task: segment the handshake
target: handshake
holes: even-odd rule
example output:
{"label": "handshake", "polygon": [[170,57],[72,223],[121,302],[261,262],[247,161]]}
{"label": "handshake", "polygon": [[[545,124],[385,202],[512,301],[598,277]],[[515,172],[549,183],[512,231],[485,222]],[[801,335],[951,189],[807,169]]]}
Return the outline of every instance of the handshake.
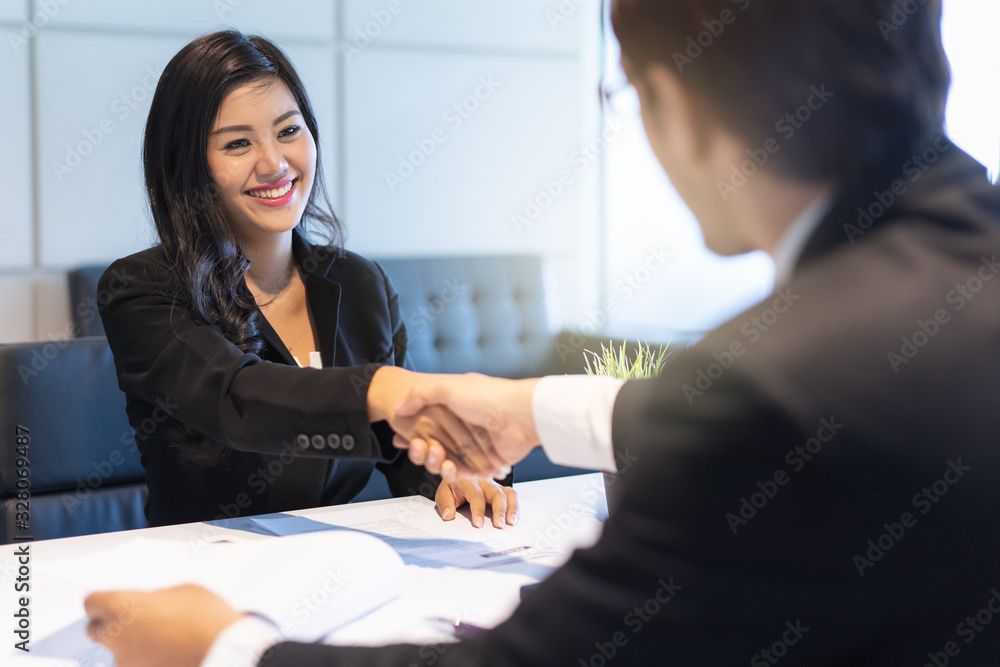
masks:
{"label": "handshake", "polygon": [[369,416],[372,422],[386,420],[396,433],[393,444],[400,449],[407,449],[410,460],[449,481],[464,477],[500,478],[508,474],[511,466],[522,459],[540,442],[532,417],[532,395],[538,379],[518,380],[499,379],[473,373],[461,375],[438,375],[417,373],[393,366],[385,366],[378,369],[372,379],[367,396]]}

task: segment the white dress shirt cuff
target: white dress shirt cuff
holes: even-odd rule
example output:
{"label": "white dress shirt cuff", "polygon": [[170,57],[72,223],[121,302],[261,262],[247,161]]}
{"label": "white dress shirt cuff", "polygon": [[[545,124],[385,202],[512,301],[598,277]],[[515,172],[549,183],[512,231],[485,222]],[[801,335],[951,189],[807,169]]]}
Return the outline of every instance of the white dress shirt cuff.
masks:
{"label": "white dress shirt cuff", "polygon": [[577,375],[573,376],[547,376],[538,382],[532,396],[533,419],[545,453],[552,462],[563,465],[610,472],[617,472],[612,442],[612,417],[615,399],[625,381],[616,378]]}
{"label": "white dress shirt cuff", "polygon": [[255,667],[270,647],[285,639],[275,626],[254,616],[247,616],[224,629],[216,639],[202,663],[200,667]]}

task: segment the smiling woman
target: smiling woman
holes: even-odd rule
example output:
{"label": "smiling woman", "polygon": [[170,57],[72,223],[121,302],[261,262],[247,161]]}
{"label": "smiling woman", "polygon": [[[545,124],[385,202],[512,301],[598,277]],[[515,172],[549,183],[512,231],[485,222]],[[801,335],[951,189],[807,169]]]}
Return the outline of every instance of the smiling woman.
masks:
{"label": "smiling woman", "polygon": [[[101,313],[148,478],[147,519],[155,525],[241,516],[350,501],[364,486],[376,465],[385,473],[394,494],[435,496],[444,519],[454,518],[457,505],[470,502],[475,523],[482,524],[486,503],[492,504],[495,526],[516,520],[516,495],[491,481],[445,484],[409,463],[392,445],[393,430],[408,438],[420,436],[455,443],[473,438],[466,425],[439,406],[416,417],[400,418],[395,409],[413,382],[396,292],[379,265],[341,248],[342,225],[332,211],[321,174],[317,121],[302,82],[283,53],[267,39],[226,30],[196,39],[175,55],[158,81],[146,127],[143,156],[146,188],[160,244],[115,262],[101,280],[101,288],[117,274],[132,276]],[[172,408],[152,433],[138,428],[164,402]]]}
{"label": "smiling woman", "polygon": [[[245,239],[253,235],[256,228],[265,233],[290,230],[298,223],[312,190],[317,156],[316,144],[309,132],[304,130],[302,115],[288,87],[279,80],[266,78],[243,85],[232,91],[221,105],[209,143],[208,166],[223,205],[236,231]],[[260,210],[260,205],[281,209],[277,211]]]}

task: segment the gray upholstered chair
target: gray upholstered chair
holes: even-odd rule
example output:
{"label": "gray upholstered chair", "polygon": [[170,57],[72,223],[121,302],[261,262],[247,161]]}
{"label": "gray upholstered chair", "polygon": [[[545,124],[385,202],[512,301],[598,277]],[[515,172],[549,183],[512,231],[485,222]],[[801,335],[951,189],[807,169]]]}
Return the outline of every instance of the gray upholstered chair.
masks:
{"label": "gray upholstered chair", "polygon": [[[0,470],[0,542],[9,543],[17,536],[44,539],[146,527],[143,509],[146,493],[143,470],[125,411],[125,400],[117,385],[111,351],[104,337],[89,337],[58,341],[0,345]],[[30,500],[17,495],[28,486]]]}

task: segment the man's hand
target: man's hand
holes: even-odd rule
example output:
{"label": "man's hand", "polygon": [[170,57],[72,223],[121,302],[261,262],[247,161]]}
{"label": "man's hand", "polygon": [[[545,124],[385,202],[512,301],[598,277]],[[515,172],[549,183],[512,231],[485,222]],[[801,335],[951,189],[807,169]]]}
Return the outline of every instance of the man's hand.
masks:
{"label": "man's hand", "polygon": [[[414,464],[424,466],[433,473],[441,473],[447,480],[454,480],[460,475],[468,476],[469,472],[482,477],[500,477],[504,469],[477,470],[478,462],[485,459],[506,468],[523,459],[540,441],[534,425],[532,410],[532,394],[539,379],[515,380],[498,379],[475,373],[460,375],[439,375],[417,374],[408,388],[405,400],[398,404],[395,413],[401,417],[416,415],[430,406],[444,406],[471,427],[477,437],[465,441],[465,447],[453,449],[439,439],[408,436],[402,432],[393,441],[397,447],[409,449],[409,458]],[[472,451],[473,446],[482,446],[484,432],[487,436],[492,452],[484,448],[481,453]]]}
{"label": "man's hand", "polygon": [[[447,451],[454,465],[449,470],[460,471],[464,476],[499,477],[506,476],[502,459],[498,456],[491,441],[491,435],[484,429],[469,424],[442,405],[425,405],[411,410],[405,414],[398,412],[397,407],[413,393],[414,386],[423,378],[434,377],[391,366],[385,366],[378,369],[373,377],[367,393],[367,403],[370,422],[386,420],[394,431],[406,441],[415,440],[432,444],[435,453]],[[427,466],[435,473],[440,472],[440,465],[444,460],[443,454],[438,461]]]}
{"label": "man's hand", "polygon": [[456,516],[456,510],[468,502],[470,507],[472,525],[480,529],[483,525],[487,503],[492,507],[492,523],[495,528],[502,529],[505,524],[515,525],[519,517],[518,498],[515,490],[510,487],[505,487],[491,480],[462,479],[455,482],[443,481],[438,488],[435,499],[439,511],[444,521],[452,521]]}
{"label": "man's hand", "polygon": [[90,619],[87,630],[88,635],[93,641],[106,645],[115,657],[118,667],[198,667],[204,659],[214,641],[224,628],[241,618],[241,614],[220,598],[204,588],[192,584],[149,593],[138,591],[118,591],[93,593],[84,600],[84,607]]}

